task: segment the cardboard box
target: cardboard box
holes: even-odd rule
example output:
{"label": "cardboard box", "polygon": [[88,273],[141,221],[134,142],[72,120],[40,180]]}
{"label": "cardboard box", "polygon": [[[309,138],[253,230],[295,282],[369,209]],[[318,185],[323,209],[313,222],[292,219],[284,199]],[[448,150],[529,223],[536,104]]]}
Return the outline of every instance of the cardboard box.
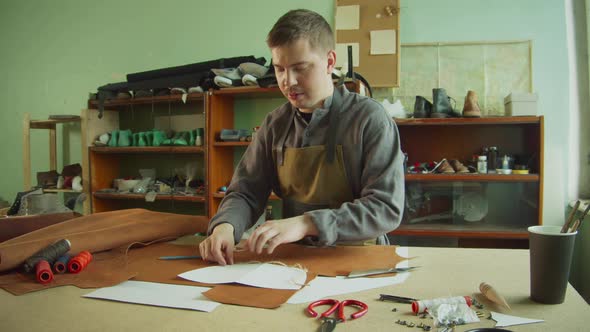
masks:
{"label": "cardboard box", "polygon": [[513,92],[504,98],[505,112],[505,116],[537,116],[537,101],[538,97],[536,93],[529,93]]}

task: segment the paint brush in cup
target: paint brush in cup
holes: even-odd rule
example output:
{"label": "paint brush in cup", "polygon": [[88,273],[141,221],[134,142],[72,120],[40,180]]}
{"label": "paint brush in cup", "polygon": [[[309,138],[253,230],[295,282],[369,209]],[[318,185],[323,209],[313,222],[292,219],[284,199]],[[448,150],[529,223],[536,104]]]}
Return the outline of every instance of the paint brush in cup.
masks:
{"label": "paint brush in cup", "polygon": [[561,233],[567,233],[570,227],[570,222],[571,224],[574,217],[580,204],[580,202],[581,201],[577,200],[565,223],[561,229]]}

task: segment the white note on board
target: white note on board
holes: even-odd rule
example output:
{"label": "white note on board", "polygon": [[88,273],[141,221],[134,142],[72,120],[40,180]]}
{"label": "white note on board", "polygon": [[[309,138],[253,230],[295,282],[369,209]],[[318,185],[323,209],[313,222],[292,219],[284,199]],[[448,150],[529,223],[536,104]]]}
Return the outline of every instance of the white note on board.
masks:
{"label": "white note on board", "polygon": [[371,55],[395,54],[397,41],[396,40],[396,30],[375,30],[370,32],[371,48]]}
{"label": "white note on board", "polygon": [[358,30],[360,25],[359,23],[360,19],[360,12],[359,5],[352,5],[348,6],[338,6],[336,10],[336,30]]}

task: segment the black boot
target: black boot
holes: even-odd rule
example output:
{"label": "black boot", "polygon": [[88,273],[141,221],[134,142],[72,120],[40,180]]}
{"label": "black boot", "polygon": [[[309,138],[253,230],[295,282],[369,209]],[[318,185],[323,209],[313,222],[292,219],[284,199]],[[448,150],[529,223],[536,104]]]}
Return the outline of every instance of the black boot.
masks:
{"label": "black boot", "polygon": [[445,89],[441,88],[433,88],[433,110],[431,114],[431,118],[440,118],[455,117],[459,117],[459,113],[454,110],[454,107],[451,106],[451,102],[452,98],[447,95]]}
{"label": "black boot", "polygon": [[432,110],[432,103],[422,96],[416,96],[413,115],[414,118],[426,118],[430,117]]}

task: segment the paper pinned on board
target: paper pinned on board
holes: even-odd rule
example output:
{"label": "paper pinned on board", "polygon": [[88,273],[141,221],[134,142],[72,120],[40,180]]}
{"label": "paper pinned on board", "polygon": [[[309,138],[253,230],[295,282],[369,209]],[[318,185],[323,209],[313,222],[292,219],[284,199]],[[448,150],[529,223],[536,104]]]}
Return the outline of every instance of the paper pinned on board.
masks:
{"label": "paper pinned on board", "polygon": [[214,266],[192,270],[178,275],[180,277],[187,280],[209,284],[238,283],[256,287],[276,289],[285,289],[298,290],[304,285],[307,278],[307,273],[301,269],[266,263],[259,263],[257,264],[237,264],[222,266]]}
{"label": "paper pinned on board", "polygon": [[205,287],[201,287],[181,285],[163,284],[159,283],[135,281],[126,281],[114,286],[101,288],[85,295],[82,297],[111,300],[115,301],[173,308],[188,309],[207,312],[212,312],[220,303],[212,301],[201,294],[211,288]]}
{"label": "paper pinned on board", "polygon": [[358,30],[360,25],[360,9],[359,5],[352,5],[348,6],[338,6],[336,9],[336,30]]}
{"label": "paper pinned on board", "polygon": [[396,52],[397,41],[396,40],[396,30],[374,30],[370,32],[371,48],[371,55],[395,54]]}

